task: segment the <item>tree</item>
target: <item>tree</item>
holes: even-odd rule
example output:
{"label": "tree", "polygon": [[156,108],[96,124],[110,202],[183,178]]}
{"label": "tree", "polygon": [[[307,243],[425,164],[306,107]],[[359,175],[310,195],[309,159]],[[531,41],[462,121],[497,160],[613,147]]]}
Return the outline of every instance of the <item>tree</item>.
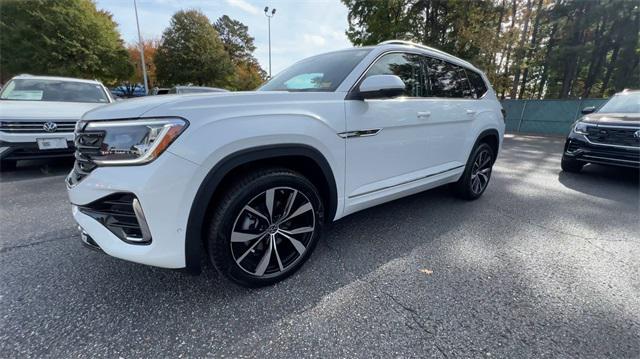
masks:
{"label": "tree", "polygon": [[[157,82],[155,60],[155,56],[159,44],[159,40],[150,39],[152,40],[143,40],[142,44],[143,52],[144,50],[145,65],[147,72],[149,88],[155,87]],[[127,47],[128,52],[134,67],[134,72],[129,81],[135,83],[143,83],[143,77],[140,48],[140,43],[134,43]]]}
{"label": "tree", "polygon": [[192,83],[201,86],[207,85],[212,86],[220,86],[224,84],[227,77],[234,70],[231,61],[217,32],[203,13],[195,10],[181,11],[174,14],[171,20],[170,25],[164,32],[155,56],[155,62],[158,82],[166,86]]}
{"label": "tree", "polygon": [[248,27],[241,22],[233,19],[226,15],[223,15],[212,25],[218,33],[223,44],[232,61],[237,62],[254,60],[252,53],[255,51],[254,38],[248,34]]}
{"label": "tree", "polygon": [[5,81],[12,76],[21,73],[27,73],[89,78],[97,78],[107,83],[114,83],[118,80],[129,78],[133,70],[129,57],[111,14],[101,10],[97,10],[94,2],[87,0],[59,0],[55,1],[39,0],[22,1],[16,0],[0,0],[0,81]]}
{"label": "tree", "polygon": [[254,38],[249,35],[248,31],[248,27],[241,22],[230,18],[226,15],[224,15],[215,22],[214,27],[218,33],[226,51],[229,55],[234,67],[234,71],[227,79],[226,87],[237,90],[252,90],[258,87],[266,78],[266,73],[260,66],[258,62],[253,55],[256,48],[254,44]]}
{"label": "tree", "polygon": [[629,87],[640,87],[640,7],[637,0],[483,0],[472,1],[450,0],[342,0],[348,9],[348,27],[346,34],[354,45],[370,45],[391,39],[411,40],[446,51],[471,62],[485,71],[497,93],[504,97],[507,93],[512,98],[572,98],[597,94],[605,96]]}

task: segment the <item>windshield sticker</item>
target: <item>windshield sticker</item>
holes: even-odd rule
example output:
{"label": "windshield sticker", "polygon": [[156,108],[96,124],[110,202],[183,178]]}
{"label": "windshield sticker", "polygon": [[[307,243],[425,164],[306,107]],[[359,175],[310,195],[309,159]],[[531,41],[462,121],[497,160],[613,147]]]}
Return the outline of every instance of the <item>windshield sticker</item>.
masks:
{"label": "windshield sticker", "polygon": [[35,100],[37,101],[42,100],[43,94],[43,90],[14,90],[7,95],[4,99],[11,100]]}

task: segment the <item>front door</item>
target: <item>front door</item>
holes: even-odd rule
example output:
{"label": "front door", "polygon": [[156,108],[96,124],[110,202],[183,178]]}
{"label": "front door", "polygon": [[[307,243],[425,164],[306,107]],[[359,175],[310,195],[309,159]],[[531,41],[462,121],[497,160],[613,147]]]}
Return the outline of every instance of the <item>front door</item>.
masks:
{"label": "front door", "polygon": [[343,135],[346,139],[346,187],[347,204],[362,198],[368,200],[377,197],[383,197],[402,186],[423,178],[429,174],[429,169],[433,162],[428,151],[428,139],[429,123],[433,118],[430,101],[426,96],[426,74],[425,67],[420,55],[401,52],[394,52],[383,55],[365,74],[365,78],[374,75],[398,75],[406,84],[405,95],[397,98],[358,100],[346,101],[346,118],[347,130]]}

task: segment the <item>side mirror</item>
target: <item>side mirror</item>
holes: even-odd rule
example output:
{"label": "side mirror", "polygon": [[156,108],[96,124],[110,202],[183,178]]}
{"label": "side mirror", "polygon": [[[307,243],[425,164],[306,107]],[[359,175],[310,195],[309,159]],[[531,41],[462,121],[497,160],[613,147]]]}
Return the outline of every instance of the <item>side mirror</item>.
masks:
{"label": "side mirror", "polygon": [[375,75],[367,78],[359,85],[359,93],[362,98],[363,99],[390,98],[399,96],[403,94],[405,90],[405,84],[398,76],[392,75]]}
{"label": "side mirror", "polygon": [[581,113],[584,115],[592,113],[596,111],[596,107],[594,106],[588,106],[590,107],[586,107],[581,110]]}

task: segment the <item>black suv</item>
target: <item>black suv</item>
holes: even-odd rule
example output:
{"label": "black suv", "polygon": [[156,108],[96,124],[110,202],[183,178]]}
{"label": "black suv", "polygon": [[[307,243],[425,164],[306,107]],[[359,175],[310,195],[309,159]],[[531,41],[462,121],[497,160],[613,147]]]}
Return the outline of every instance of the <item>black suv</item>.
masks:
{"label": "black suv", "polygon": [[570,172],[579,172],[586,163],[593,163],[640,168],[640,90],[626,90],[615,95],[597,111],[595,107],[587,107],[582,110],[583,117],[574,124],[565,144],[561,165],[562,170]]}

